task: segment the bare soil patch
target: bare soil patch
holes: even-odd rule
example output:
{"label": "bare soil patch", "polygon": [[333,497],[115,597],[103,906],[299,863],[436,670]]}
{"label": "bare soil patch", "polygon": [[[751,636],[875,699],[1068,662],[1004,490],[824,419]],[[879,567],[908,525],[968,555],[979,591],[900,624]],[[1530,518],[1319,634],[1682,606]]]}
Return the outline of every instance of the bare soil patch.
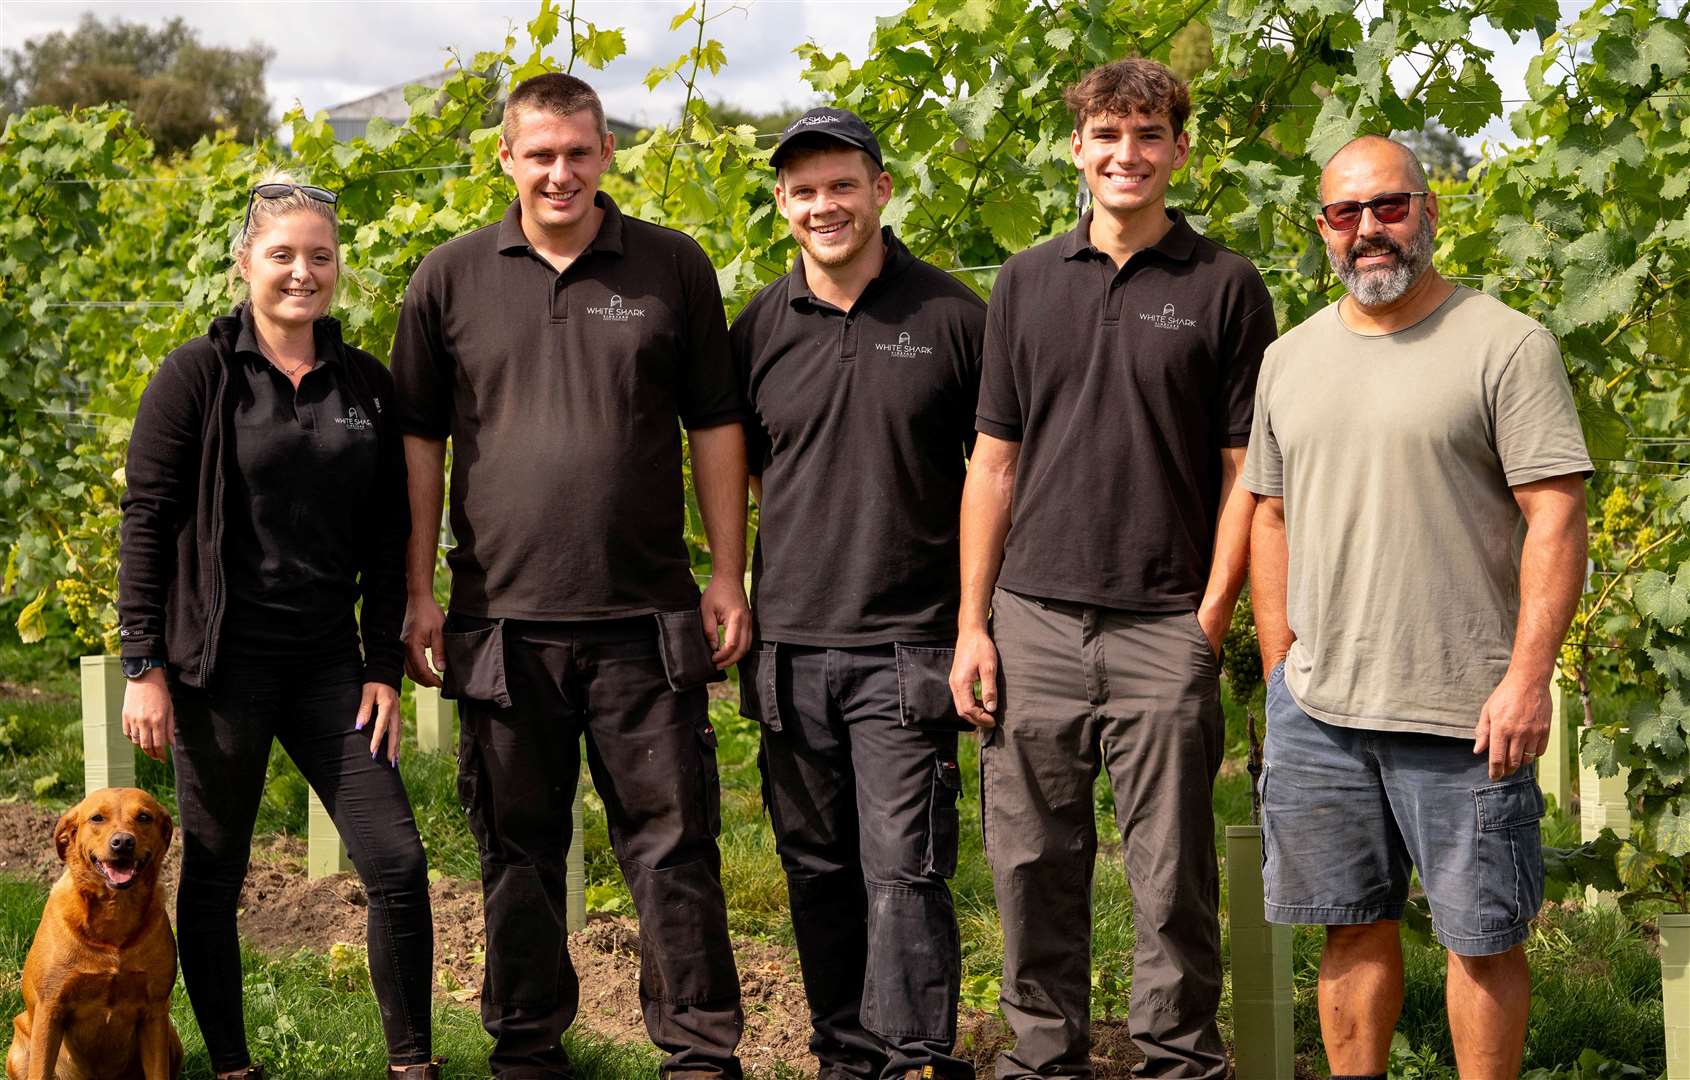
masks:
{"label": "bare soil patch", "polygon": [[[339,875],[311,882],[305,874],[305,841],[288,837],[258,838],[241,900],[240,930],[249,944],[273,954],[290,954],[302,948],[325,953],[337,942],[363,946],[369,898],[355,875]],[[739,1053],[747,1069],[765,1070],[781,1064],[812,1075],[816,1066],[808,1051],[810,1025],[796,954],[792,948],[752,939],[734,941],[747,1021]],[[647,1038],[638,1000],[639,944],[637,925],[631,917],[595,915],[569,942],[582,989],[577,1026],[614,1042],[642,1042]],[[436,946],[436,990],[460,1002],[473,1003],[478,999],[485,943],[479,882],[445,878],[431,884]],[[29,804],[0,804],[0,872],[55,879],[60,866],[50,838],[57,814]],[[959,1018],[958,1047],[982,1076],[991,1076],[995,1055],[1013,1041],[998,1014],[966,1008]],[[1093,1021],[1093,1064],[1097,1080],[1125,1080],[1140,1057],[1123,1020]],[[180,861],[173,857],[165,868],[167,887],[175,889]]]}

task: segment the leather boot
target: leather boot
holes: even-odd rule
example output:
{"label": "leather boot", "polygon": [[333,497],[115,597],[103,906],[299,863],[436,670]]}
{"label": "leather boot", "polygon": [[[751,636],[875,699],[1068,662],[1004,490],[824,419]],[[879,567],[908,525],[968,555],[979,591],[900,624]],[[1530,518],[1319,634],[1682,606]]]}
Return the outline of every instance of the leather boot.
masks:
{"label": "leather boot", "polygon": [[263,1064],[253,1064],[240,1071],[229,1074],[216,1074],[221,1078],[228,1080],[266,1080],[266,1074]]}
{"label": "leather boot", "polygon": [[441,1066],[446,1062],[446,1058],[436,1058],[428,1063],[400,1066],[401,1065],[389,1065],[388,1080],[441,1080]]}

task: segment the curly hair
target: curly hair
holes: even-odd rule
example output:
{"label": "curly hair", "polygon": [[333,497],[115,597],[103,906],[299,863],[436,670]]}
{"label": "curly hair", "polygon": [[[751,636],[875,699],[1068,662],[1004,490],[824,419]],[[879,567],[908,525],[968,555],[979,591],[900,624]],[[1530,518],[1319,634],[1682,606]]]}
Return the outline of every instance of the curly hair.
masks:
{"label": "curly hair", "polygon": [[1133,114],[1166,115],[1175,134],[1182,132],[1191,112],[1190,93],[1185,83],[1161,63],[1142,57],[1129,57],[1096,67],[1063,93],[1064,100],[1074,117],[1075,131],[1082,131],[1087,120],[1096,115],[1127,116]]}

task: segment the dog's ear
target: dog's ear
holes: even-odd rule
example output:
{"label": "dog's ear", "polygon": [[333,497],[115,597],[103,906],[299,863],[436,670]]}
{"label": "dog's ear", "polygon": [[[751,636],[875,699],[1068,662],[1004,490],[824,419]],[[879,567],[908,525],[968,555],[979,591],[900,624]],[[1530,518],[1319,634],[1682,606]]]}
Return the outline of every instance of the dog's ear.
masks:
{"label": "dog's ear", "polygon": [[162,846],[161,857],[169,848],[173,834],[173,820],[169,812],[160,807],[158,818]]}
{"label": "dog's ear", "polygon": [[54,838],[58,856],[61,862],[67,859],[68,850],[81,824],[79,813],[80,807],[72,807],[64,812],[54,829]]}

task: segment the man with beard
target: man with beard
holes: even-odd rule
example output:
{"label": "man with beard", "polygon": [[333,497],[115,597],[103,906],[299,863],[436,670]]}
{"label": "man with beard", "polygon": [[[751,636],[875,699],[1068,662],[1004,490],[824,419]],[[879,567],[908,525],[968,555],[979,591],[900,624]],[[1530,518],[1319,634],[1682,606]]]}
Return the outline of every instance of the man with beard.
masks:
{"label": "man with beard", "polygon": [[1326,925],[1318,1010],[1334,1077],[1382,1077],[1404,990],[1398,923],[1416,869],[1429,900],[1435,934],[1448,951],[1447,1002],[1458,1071],[1469,1080],[1518,1076],[1531,989],[1522,943],[1543,897],[1539,821],[1544,811],[1532,761],[1547,747],[1550,678],[1583,582],[1586,544],[1584,478],[1591,470],[1557,343],[1538,323],[1482,293],[1450,284],[1430,265],[1439,205],[1410,149],[1371,135],[1342,148],[1324,167],[1318,228],[1347,294],[1270,346],[1261,371],[1244,484],[1260,498],[1251,532],[1252,596],[1268,687],[1263,812],[1267,914],[1272,921]]}
{"label": "man with beard", "polygon": [[844,110],[818,107],[791,124],[773,154],[776,202],[801,250],[789,274],[765,288],[735,321],[729,336],[755,422],[748,425],[748,462],[761,516],[753,567],[756,646],[741,664],[742,709],[763,725],[759,759],[767,806],[788,883],[793,924],[813,1026],[811,1044],[823,1078],[973,1077],[970,1065],[952,1054],[960,978],[960,941],[947,880],[956,870],[959,819],[958,720],[946,686],[958,597],[958,514],[978,384],[986,306],[963,284],[914,256],[878,218],[893,190],[875,135],[857,116]]}

